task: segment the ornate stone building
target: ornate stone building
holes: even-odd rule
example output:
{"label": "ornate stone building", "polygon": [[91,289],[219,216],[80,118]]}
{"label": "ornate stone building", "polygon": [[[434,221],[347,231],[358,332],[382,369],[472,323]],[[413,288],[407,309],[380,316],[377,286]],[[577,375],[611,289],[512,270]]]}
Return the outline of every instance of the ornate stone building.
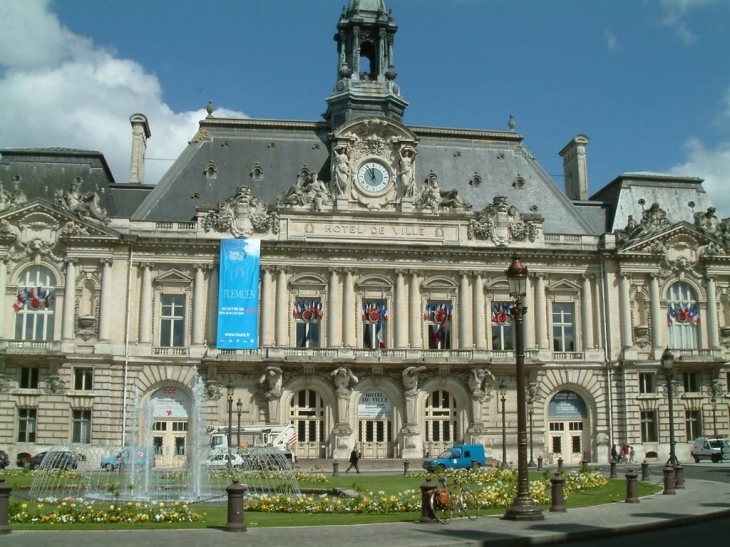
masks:
{"label": "ornate stone building", "polygon": [[[516,460],[515,347],[506,270],[516,253],[530,271],[525,332],[531,455],[551,460],[606,462],[613,443],[634,445],[638,458],[667,459],[669,438],[668,405],[660,358],[667,346],[676,356],[674,431],[680,460],[689,458],[689,441],[701,433],[728,433],[727,362],[730,339],[730,271],[727,223],[718,219],[699,179],[644,173],[623,174],[589,199],[585,136],[579,135],[562,150],[567,184],[563,193],[528,150],[510,117],[507,131],[408,126],[404,122],[407,105],[396,80],[393,51],[397,27],[383,0],[351,0],[337,22],[337,78],[322,122],[216,118],[213,104],[187,147],[158,185],[144,185],[144,153],[151,131],[143,114],[132,115],[133,155],[130,182],[116,183],[101,153],[62,149],[4,149],[0,163],[0,379],[0,445],[12,453],[35,452],[59,442],[114,444],[138,442],[125,437],[136,406],[151,402],[155,447],[166,462],[184,461],[194,407],[205,425],[225,425],[229,419],[226,386],[233,386],[234,414],[244,424],[295,423],[299,437],[294,449],[299,458],[343,458],[356,443],[367,458],[420,458],[460,441],[484,443],[494,457],[502,448],[500,382],[506,382],[507,459]],[[222,238],[261,239],[258,349],[218,349],[219,254]]]}

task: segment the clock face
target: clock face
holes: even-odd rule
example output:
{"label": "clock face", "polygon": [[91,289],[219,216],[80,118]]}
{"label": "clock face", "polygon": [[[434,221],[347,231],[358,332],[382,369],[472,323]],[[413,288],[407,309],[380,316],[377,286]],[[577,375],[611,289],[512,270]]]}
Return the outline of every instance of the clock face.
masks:
{"label": "clock face", "polygon": [[380,163],[375,161],[368,161],[360,166],[357,175],[357,180],[361,188],[368,192],[375,193],[384,190],[388,185],[390,181],[390,173],[387,168]]}

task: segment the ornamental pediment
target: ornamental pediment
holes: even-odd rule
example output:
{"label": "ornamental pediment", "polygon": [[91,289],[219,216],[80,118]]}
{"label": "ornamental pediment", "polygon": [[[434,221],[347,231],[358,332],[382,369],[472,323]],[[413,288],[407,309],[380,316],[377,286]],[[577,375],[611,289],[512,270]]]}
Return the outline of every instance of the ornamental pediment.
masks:
{"label": "ornamental pediment", "polygon": [[698,228],[685,222],[681,222],[672,226],[668,226],[646,237],[629,242],[620,251],[621,255],[642,254],[652,254],[665,257],[665,261],[672,262],[678,260],[696,262],[700,257],[723,256],[728,254],[728,248],[714,237],[709,237]]}
{"label": "ornamental pediment", "polygon": [[163,284],[167,286],[172,285],[192,285],[193,280],[190,276],[176,269],[171,269],[155,277],[152,283],[159,284]]}

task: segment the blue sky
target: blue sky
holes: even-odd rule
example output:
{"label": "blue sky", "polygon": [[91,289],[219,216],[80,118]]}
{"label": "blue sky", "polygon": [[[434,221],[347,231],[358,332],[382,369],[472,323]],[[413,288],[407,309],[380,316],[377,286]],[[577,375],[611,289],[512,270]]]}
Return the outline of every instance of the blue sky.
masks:
{"label": "blue sky", "polygon": [[[397,80],[409,105],[404,122],[413,125],[505,130],[511,113],[524,142],[549,174],[562,186],[561,148],[578,133],[588,136],[589,193],[595,192],[623,172],[649,171],[701,177],[721,216],[730,216],[730,1],[719,0],[385,0],[399,27],[395,44]],[[106,155],[118,183],[128,180],[131,139],[129,116],[138,111],[148,116],[151,127],[146,182],[155,183],[193,135],[209,98],[214,100],[217,116],[319,120],[335,82],[336,46],[332,39],[344,0],[3,0],[0,4],[0,148],[60,146],[98,150]]]}

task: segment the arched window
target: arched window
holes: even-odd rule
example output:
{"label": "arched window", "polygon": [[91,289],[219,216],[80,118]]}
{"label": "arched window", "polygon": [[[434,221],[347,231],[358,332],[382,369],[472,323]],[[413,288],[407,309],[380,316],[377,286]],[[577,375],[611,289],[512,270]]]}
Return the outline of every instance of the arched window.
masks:
{"label": "arched window", "polygon": [[324,421],[325,405],[321,395],[317,391],[310,389],[302,389],[293,395],[290,410],[290,420],[297,430],[297,456],[301,458],[317,458],[324,457],[321,447],[325,439],[325,425]]}
{"label": "arched window", "polygon": [[669,347],[680,349],[698,349],[700,316],[694,291],[686,282],[677,282],[670,286],[667,293],[668,333]]}
{"label": "arched window", "polygon": [[433,457],[448,447],[453,445],[460,437],[457,425],[458,408],[453,394],[445,390],[436,390],[431,393],[425,403],[425,448]]}
{"label": "arched window", "polygon": [[[13,306],[16,312],[15,329],[15,340],[52,341],[54,336],[54,325],[56,286],[57,281],[55,275],[47,268],[43,266],[33,266],[22,271],[17,281],[18,289],[16,301]],[[73,294],[67,297],[73,298]]]}

